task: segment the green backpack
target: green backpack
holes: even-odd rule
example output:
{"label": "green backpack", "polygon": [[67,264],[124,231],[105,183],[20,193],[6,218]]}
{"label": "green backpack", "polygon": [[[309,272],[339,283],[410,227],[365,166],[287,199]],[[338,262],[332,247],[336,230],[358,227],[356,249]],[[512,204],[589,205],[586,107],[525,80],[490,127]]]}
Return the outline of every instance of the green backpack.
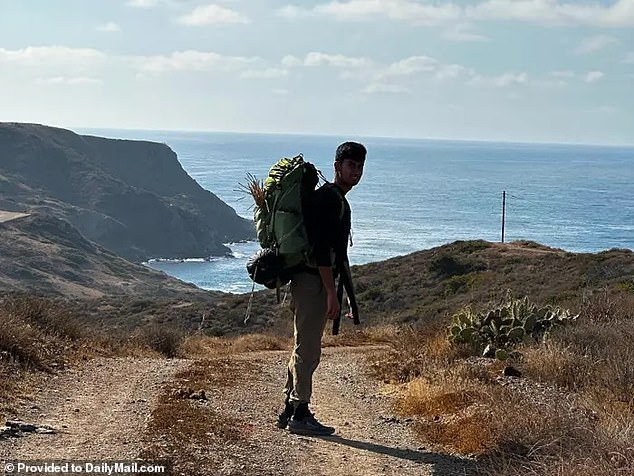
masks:
{"label": "green backpack", "polygon": [[[314,265],[312,258],[312,247],[305,224],[304,212],[312,203],[312,197],[320,177],[327,183],[322,174],[300,154],[292,158],[283,158],[272,166],[262,187],[254,177],[250,176],[251,182],[248,188],[255,200],[254,216],[258,240],[263,249],[250,258],[247,264],[248,274],[255,283],[262,284],[271,289],[277,289],[277,298],[279,303],[279,288],[290,280],[290,272],[301,264]],[[339,269],[340,275],[337,292],[338,299],[341,305],[344,287],[348,296],[354,323],[359,324],[359,314],[348,266],[343,266]],[[338,334],[341,314],[333,322],[333,335]],[[250,315],[253,295],[252,291],[244,321],[246,325]],[[342,202],[339,219],[343,219],[344,209],[344,198],[340,196]]]}
{"label": "green backpack", "polygon": [[[292,158],[283,158],[272,166],[256,201],[254,215],[257,237],[265,253],[260,253],[261,262],[252,263],[249,273],[254,281],[272,288],[288,282],[290,271],[300,265],[310,263],[312,250],[304,219],[304,211],[310,204],[313,193],[319,181],[320,172],[300,154]],[[275,274],[278,279],[273,280]]]}

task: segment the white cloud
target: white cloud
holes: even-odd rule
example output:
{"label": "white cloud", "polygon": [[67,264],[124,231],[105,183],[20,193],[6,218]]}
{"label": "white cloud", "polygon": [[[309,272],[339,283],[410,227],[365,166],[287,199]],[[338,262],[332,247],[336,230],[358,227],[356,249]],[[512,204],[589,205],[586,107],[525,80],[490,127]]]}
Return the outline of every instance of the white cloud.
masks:
{"label": "white cloud", "polygon": [[287,55],[283,57],[281,62],[283,67],[287,68],[291,68],[294,67],[301,66],[303,63],[302,59],[292,55]]}
{"label": "white cloud", "polygon": [[303,63],[306,66],[324,66],[324,65],[342,68],[360,68],[368,66],[372,63],[365,58],[357,57],[350,57],[339,54],[334,55],[318,52],[310,52],[305,56]]}
{"label": "white cloud", "polygon": [[254,69],[249,69],[241,73],[240,77],[244,79],[271,79],[280,78],[288,76],[289,71],[285,69],[275,68],[267,68],[265,69],[256,70]]}
{"label": "white cloud", "polygon": [[495,86],[502,87],[506,87],[515,84],[526,84],[528,81],[528,75],[525,73],[506,73],[499,76],[492,78],[492,82]]}
{"label": "white cloud", "polygon": [[465,8],[465,13],[469,18],[488,20],[512,20],[543,24],[570,25],[583,25],[613,27],[634,26],[634,0],[618,0],[610,5],[603,5],[599,3],[586,1],[579,2],[552,0],[489,0],[476,5]]}
{"label": "white cloud", "polygon": [[502,88],[506,88],[515,85],[523,85],[529,83],[529,76],[525,73],[520,73],[509,72],[494,76],[483,76],[475,73],[469,82],[472,85],[489,87]]}
{"label": "white cloud", "polygon": [[363,93],[368,94],[386,93],[395,94],[401,94],[408,93],[411,91],[407,88],[399,85],[392,84],[376,83],[372,83],[362,90]]}
{"label": "white cloud", "polygon": [[468,78],[476,75],[472,70],[457,64],[446,64],[442,63],[436,59],[428,56],[412,56],[393,63],[386,67],[376,75],[376,79],[394,78],[399,77],[403,78],[419,74],[423,74],[441,80],[449,80],[464,77]]}
{"label": "white cloud", "polygon": [[417,73],[426,72],[434,72],[438,67],[439,63],[436,59],[426,56],[413,56],[393,63],[386,68],[379,76],[381,77],[402,76],[409,76]]}
{"label": "white cloud", "polygon": [[575,53],[580,54],[589,54],[597,52],[610,46],[618,43],[617,39],[613,37],[605,35],[598,35],[589,37],[582,40],[579,45],[575,50]]}
{"label": "white cloud", "polygon": [[276,95],[284,96],[289,94],[289,91],[286,89],[280,88],[276,88],[278,89],[273,89],[271,92]]}
{"label": "white cloud", "polygon": [[306,16],[310,16],[312,13],[304,8],[293,5],[287,5],[276,10],[276,15],[286,18],[290,20],[298,19]]}
{"label": "white cloud", "polygon": [[253,57],[226,56],[213,52],[203,52],[195,50],[186,50],[188,51],[174,52],[168,56],[162,55],[138,57],[132,59],[139,69],[143,71],[159,73],[173,71],[227,71],[238,70],[252,65],[259,61],[259,58]]}
{"label": "white cloud", "polygon": [[598,71],[589,71],[585,76],[584,81],[588,83],[593,83],[602,80],[605,76],[604,72]]}
{"label": "white cloud", "polygon": [[422,25],[437,25],[457,21],[482,20],[517,21],[544,24],[567,25],[583,25],[605,27],[623,27],[634,26],[634,0],[617,0],[607,5],[588,0],[579,1],[541,0],[488,0],[462,7],[453,3],[441,2],[434,4],[411,0],[349,0],[327,2],[311,7],[305,7],[291,4],[277,10],[278,15],[291,19],[312,16],[324,16],[340,21],[360,21],[384,18]]}
{"label": "white cloud", "polygon": [[288,5],[276,11],[279,15],[292,19],[308,16],[325,16],[341,21],[357,21],[370,19],[378,17],[385,17],[395,20],[403,20],[417,24],[434,25],[460,18],[461,8],[451,4],[439,5],[425,4],[410,0],[351,0],[349,1],[334,1],[318,5],[311,8],[300,7],[295,5]]}
{"label": "white cloud", "polygon": [[628,53],[622,62],[626,64],[634,64],[634,51],[629,53]]}
{"label": "white cloud", "polygon": [[99,79],[88,77],[75,77],[55,76],[57,77],[43,78],[37,79],[36,82],[38,84],[51,85],[71,85],[75,86],[80,85],[102,85],[103,81]]}
{"label": "white cloud", "polygon": [[471,77],[475,74],[472,70],[457,64],[450,64],[448,65],[441,65],[437,70],[435,74],[436,78],[441,80],[446,79],[455,79],[461,77]]}
{"label": "white cloud", "polygon": [[179,23],[191,26],[198,26],[224,24],[246,24],[250,22],[248,18],[237,11],[214,4],[196,7],[193,11],[188,14],[178,18]]}
{"label": "white cloud", "polygon": [[471,25],[467,23],[459,23],[446,31],[442,36],[446,39],[450,41],[459,42],[475,42],[488,41],[488,38],[484,36],[474,32]]}
{"label": "white cloud", "polygon": [[373,61],[363,57],[352,57],[339,54],[331,54],[319,52],[309,52],[302,58],[291,55],[287,55],[282,58],[281,63],[284,68],[293,68],[303,66],[309,67],[328,66],[338,68],[358,69],[372,67]]}
{"label": "white cloud", "polygon": [[127,0],[126,5],[131,7],[138,8],[151,8],[159,4],[159,0]]}
{"label": "white cloud", "polygon": [[97,26],[96,29],[97,31],[106,32],[117,32],[121,31],[121,30],[120,26],[116,23],[111,21],[101,25]]}
{"label": "white cloud", "polygon": [[86,66],[100,62],[106,58],[105,54],[97,50],[88,48],[72,48],[61,46],[43,46],[41,47],[28,47],[16,50],[11,50],[0,48],[0,63],[7,63],[28,66],[44,67],[49,65],[62,66],[68,65],[77,66]]}

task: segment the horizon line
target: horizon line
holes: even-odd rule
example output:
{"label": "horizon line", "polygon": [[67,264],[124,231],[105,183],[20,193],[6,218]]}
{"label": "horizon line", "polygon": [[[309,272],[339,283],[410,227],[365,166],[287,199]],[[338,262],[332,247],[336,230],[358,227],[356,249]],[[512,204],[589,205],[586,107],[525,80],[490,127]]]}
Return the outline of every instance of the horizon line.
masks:
{"label": "horizon line", "polygon": [[588,147],[634,148],[634,143],[608,143],[541,140],[501,139],[429,137],[396,136],[388,135],[345,134],[306,132],[286,132],[222,130],[196,129],[183,129],[179,128],[173,129],[162,128],[128,127],[78,126],[53,125],[34,122],[0,121],[0,123],[12,123],[33,124],[51,127],[58,127],[74,131],[78,130],[91,131],[89,130],[143,132],[191,133],[251,135],[309,136],[328,137],[355,136],[364,139],[376,139],[422,141],[480,143],[523,145],[583,146]]}
{"label": "horizon line", "polygon": [[280,132],[217,130],[195,129],[174,129],[128,128],[100,127],[86,127],[82,126],[75,129],[114,131],[153,132],[199,133],[218,134],[255,135],[303,136],[331,137],[354,136],[364,139],[382,139],[395,140],[451,142],[488,143],[503,144],[526,145],[550,145],[573,146],[602,147],[625,148],[634,148],[634,142],[630,143],[609,143],[587,142],[562,142],[543,140],[529,141],[531,140],[499,139],[430,137],[395,136],[385,135],[345,134],[306,132]]}

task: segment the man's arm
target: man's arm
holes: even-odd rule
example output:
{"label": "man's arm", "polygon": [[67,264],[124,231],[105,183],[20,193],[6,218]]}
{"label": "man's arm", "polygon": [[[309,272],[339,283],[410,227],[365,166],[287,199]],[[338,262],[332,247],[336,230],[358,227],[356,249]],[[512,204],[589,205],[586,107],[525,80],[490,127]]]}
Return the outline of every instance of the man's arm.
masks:
{"label": "man's arm", "polygon": [[321,279],[327,294],[327,309],[326,314],[328,319],[332,320],[339,316],[340,312],[340,305],[337,296],[332,268],[331,266],[319,266],[318,268]]}

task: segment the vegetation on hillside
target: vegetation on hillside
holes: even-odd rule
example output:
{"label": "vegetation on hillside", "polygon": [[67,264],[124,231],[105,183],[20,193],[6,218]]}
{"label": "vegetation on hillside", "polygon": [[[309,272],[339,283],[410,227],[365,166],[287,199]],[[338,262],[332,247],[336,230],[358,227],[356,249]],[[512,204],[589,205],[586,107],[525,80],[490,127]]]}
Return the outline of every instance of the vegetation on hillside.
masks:
{"label": "vegetation on hillside", "polygon": [[84,359],[99,356],[161,355],[171,357],[180,354],[184,336],[176,327],[150,325],[129,333],[122,333],[114,329],[108,331],[90,326],[80,312],[82,308],[61,300],[24,294],[4,295],[0,300],[0,419],[15,410],[15,404],[23,398],[30,398],[36,379],[43,375],[48,375]]}
{"label": "vegetation on hillside", "polygon": [[[351,323],[344,325],[342,336],[326,336],[325,345],[353,345],[369,342],[387,342],[390,350],[374,365],[377,376],[398,391],[397,411],[413,417],[423,445],[476,458],[482,475],[575,475],[602,476],[634,473],[634,359],[630,348],[634,338],[634,252],[616,249],[594,254],[575,254],[530,243],[495,244],[482,241],[462,242],[353,268],[364,328],[353,330]],[[207,366],[207,358],[236,352],[288,348],[293,327],[289,295],[279,305],[272,291],[254,293],[250,320],[244,323],[249,295],[214,294],[213,299],[191,299],[187,296],[114,296],[74,301],[25,295],[5,295],[0,301],[0,416],[11,411],[10,395],[19,396],[34,372],[48,373],[91,355],[137,355],[191,356]],[[152,426],[162,427],[186,409],[176,395],[165,394]],[[240,436],[225,433],[221,424],[217,434],[206,435],[221,440]],[[163,456],[178,453],[176,445],[171,451],[157,452]],[[507,300],[509,294],[527,300]],[[206,379],[204,371],[196,379]]]}
{"label": "vegetation on hillside", "polygon": [[468,344],[458,344],[442,329],[431,326],[401,328],[393,335],[390,352],[374,366],[378,376],[385,381],[399,384],[400,394],[396,406],[402,414],[414,417],[421,440],[437,449],[476,457],[480,466],[479,474],[495,476],[531,475],[588,476],[609,476],[634,473],[634,354],[630,351],[634,336],[634,294],[631,290],[608,288],[587,296],[578,302],[579,318],[565,326],[554,328],[547,339],[527,340],[518,346],[522,353],[507,361],[481,357],[480,347]]}

